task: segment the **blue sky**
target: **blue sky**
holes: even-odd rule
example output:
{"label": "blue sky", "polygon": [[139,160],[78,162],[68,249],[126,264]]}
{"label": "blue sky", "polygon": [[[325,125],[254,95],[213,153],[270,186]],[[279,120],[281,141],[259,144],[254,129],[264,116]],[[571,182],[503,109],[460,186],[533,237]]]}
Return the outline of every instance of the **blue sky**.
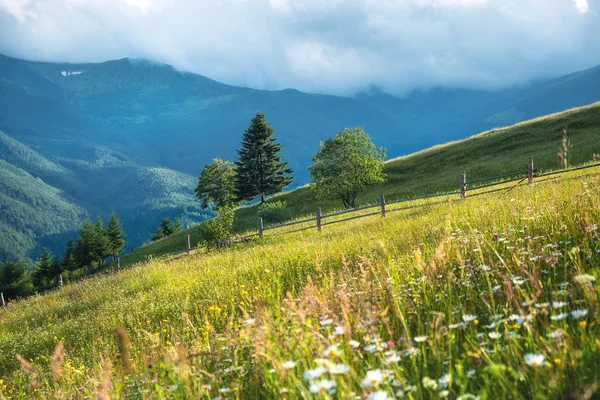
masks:
{"label": "blue sky", "polygon": [[600,0],[206,0],[0,0],[0,52],[11,56],[44,61],[93,62],[125,57],[142,58],[172,64],[180,69],[199,73],[226,83],[268,89],[296,88],[305,91],[338,94],[352,94],[374,84],[389,92],[401,95],[415,89],[425,89],[437,86],[493,89],[522,84],[531,80],[556,76],[600,64]]}

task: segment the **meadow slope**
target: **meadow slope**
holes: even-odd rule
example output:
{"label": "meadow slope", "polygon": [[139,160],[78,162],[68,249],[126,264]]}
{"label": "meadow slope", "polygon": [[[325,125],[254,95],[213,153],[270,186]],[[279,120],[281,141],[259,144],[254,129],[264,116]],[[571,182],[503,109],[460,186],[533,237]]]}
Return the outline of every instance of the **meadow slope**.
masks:
{"label": "meadow slope", "polygon": [[[467,139],[433,147],[421,152],[387,161],[384,171],[388,175],[385,183],[371,187],[357,198],[357,205],[373,204],[377,202],[380,193],[384,194],[388,201],[417,197],[434,193],[458,190],[459,176],[463,171],[467,171],[467,180],[471,181],[526,170],[529,157],[533,157],[536,170],[546,171],[558,168],[557,154],[562,148],[562,130],[567,129],[572,145],[569,164],[576,165],[591,161],[595,153],[600,155],[600,102],[591,105],[539,118],[512,126],[485,132]],[[341,209],[341,201],[317,199],[310,187],[303,187],[291,192],[273,197],[269,201],[285,201],[290,220],[314,215],[316,207],[320,206],[325,213]],[[162,241],[142,247],[122,258],[124,264],[142,261],[149,256],[156,256],[185,249],[185,235],[190,234],[194,245],[200,239],[198,229],[192,228]],[[238,208],[234,228],[239,234],[257,228],[258,206]],[[265,225],[269,225],[269,221],[265,219]]]}
{"label": "meadow slope", "polygon": [[599,394],[600,327],[598,315],[600,263],[600,170],[570,173],[571,179],[548,180],[489,195],[388,214],[325,227],[321,234],[315,230],[269,237],[216,253],[192,256],[170,262],[156,261],[115,274],[96,277],[0,309],[0,391],[6,398],[191,398],[198,399],[313,398],[356,399],[420,398],[503,399],[526,398],[590,398]]}

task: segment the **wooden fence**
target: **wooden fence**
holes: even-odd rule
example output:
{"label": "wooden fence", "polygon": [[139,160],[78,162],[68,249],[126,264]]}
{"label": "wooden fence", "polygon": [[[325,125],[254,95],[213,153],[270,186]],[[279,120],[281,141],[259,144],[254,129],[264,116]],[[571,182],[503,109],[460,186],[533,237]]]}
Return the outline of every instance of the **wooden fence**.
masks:
{"label": "wooden fence", "polygon": [[[244,236],[233,241],[232,244],[247,242],[257,237],[261,239],[265,236],[265,232],[310,223],[314,223],[310,226],[306,226],[280,233],[288,234],[316,228],[319,232],[325,226],[378,215],[385,217],[388,213],[408,210],[442,204],[448,201],[448,197],[458,195],[460,200],[464,200],[468,197],[476,197],[501,191],[509,192],[527,180],[528,185],[532,184],[538,178],[554,176],[552,179],[560,178],[562,174],[593,168],[600,167],[600,163],[590,164],[574,168],[553,171],[546,173],[540,173],[534,167],[533,158],[530,158],[526,170],[497,176],[480,179],[468,182],[466,171],[459,175],[458,190],[450,192],[433,194],[402,200],[386,202],[384,194],[380,194],[377,204],[350,209],[323,215],[320,206],[316,208],[315,217],[266,227],[263,224],[263,219],[259,217],[257,225],[257,233]],[[201,247],[192,247],[190,236],[188,233],[185,239],[185,250],[160,255],[157,259],[166,260],[173,260],[198,251]],[[412,205],[392,209],[388,206],[430,199],[446,197],[446,199],[438,201]],[[120,258],[116,257],[115,272],[128,268],[148,263],[153,260],[143,261],[123,266],[120,265]],[[348,215],[366,210],[377,210],[374,211],[337,220],[326,220],[336,217]],[[81,280],[109,273],[109,271],[104,271],[99,273],[82,278]],[[0,293],[0,306],[5,306],[6,302],[2,293]],[[481,190],[488,189],[468,196],[469,191]],[[63,286],[62,274],[59,278],[59,286]],[[517,182],[513,186],[505,187],[505,185]]]}

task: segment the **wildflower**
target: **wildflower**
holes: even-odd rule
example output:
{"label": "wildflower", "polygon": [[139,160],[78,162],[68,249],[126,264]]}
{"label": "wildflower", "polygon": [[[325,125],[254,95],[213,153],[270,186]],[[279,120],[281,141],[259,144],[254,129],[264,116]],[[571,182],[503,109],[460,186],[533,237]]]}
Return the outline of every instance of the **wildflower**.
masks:
{"label": "wildflower", "polygon": [[309,391],[312,393],[319,393],[323,391],[327,391],[331,394],[335,393],[336,382],[332,380],[325,379],[312,383],[309,387]]}
{"label": "wildflower", "polygon": [[378,349],[376,345],[372,344],[365,346],[364,349],[366,351],[369,353],[373,353],[377,351]]}
{"label": "wildflower", "polygon": [[570,314],[564,313],[559,314],[553,315],[549,318],[553,321],[560,321],[565,319]]}
{"label": "wildflower", "polygon": [[571,316],[575,319],[578,319],[584,317],[588,315],[588,310],[586,309],[579,309],[571,312]]}
{"label": "wildflower", "polygon": [[438,396],[441,398],[445,398],[449,396],[450,392],[447,390],[443,390],[438,393]]}
{"label": "wildflower", "polygon": [[426,336],[418,336],[413,339],[413,340],[418,343],[420,343],[424,342],[429,338]]}
{"label": "wildflower", "polygon": [[382,371],[378,369],[374,370],[367,371],[365,378],[361,381],[361,386],[364,388],[372,388],[377,386],[382,383],[382,382],[384,378]]}
{"label": "wildflower", "polygon": [[296,364],[296,362],[294,361],[284,361],[286,362],[282,363],[282,367],[289,370],[295,368]]}
{"label": "wildflower", "polygon": [[386,357],[386,364],[388,364],[397,363],[401,361],[401,357],[396,353],[394,353]]}
{"label": "wildflower", "polygon": [[325,326],[331,325],[333,323],[333,319],[325,319],[325,318],[320,320],[320,325]]}
{"label": "wildflower", "polygon": [[423,377],[422,382],[423,386],[427,389],[435,390],[438,388],[438,384],[437,383],[434,379],[427,377]]}
{"label": "wildflower", "polygon": [[438,380],[438,384],[440,388],[444,389],[448,387],[451,381],[451,375],[449,374],[445,374]]}
{"label": "wildflower", "polygon": [[223,393],[228,393],[232,392],[232,389],[227,387],[226,387],[219,389],[219,392],[225,394]]}
{"label": "wildflower", "polygon": [[317,367],[317,368],[310,370],[305,371],[303,375],[304,379],[308,381],[315,379],[327,372],[327,371],[328,370],[323,367]]}
{"label": "wildflower", "polygon": [[584,284],[589,284],[595,282],[596,279],[595,276],[588,274],[582,274],[574,277],[575,282],[576,282],[583,285]]}
{"label": "wildflower", "polygon": [[554,309],[561,308],[567,305],[568,303],[560,301],[561,302],[552,302],[552,306]]}
{"label": "wildflower", "polygon": [[392,400],[392,397],[389,396],[387,392],[383,391],[377,391],[372,393],[371,393],[368,395],[367,400]]}
{"label": "wildflower", "polygon": [[456,400],[480,400],[480,396],[475,395],[468,393],[466,393],[456,398]]}
{"label": "wildflower", "polygon": [[339,326],[336,326],[333,333],[334,336],[340,336],[344,334],[344,328]]}
{"label": "wildflower", "polygon": [[462,322],[454,324],[452,324],[448,325],[449,329],[454,329],[464,326],[464,323]]}
{"label": "wildflower", "polygon": [[342,375],[350,371],[350,369],[347,365],[343,364],[334,364],[336,365],[331,365],[329,368],[329,372],[334,375]]}
{"label": "wildflower", "polygon": [[468,324],[468,323],[476,320],[477,318],[477,316],[470,314],[466,314],[462,316],[463,321]]}
{"label": "wildflower", "polygon": [[547,336],[552,339],[560,339],[564,336],[564,332],[561,330],[559,329],[549,333],[548,334]]}
{"label": "wildflower", "polygon": [[470,369],[472,370],[467,371],[466,375],[468,375],[466,376],[470,378],[474,376],[475,376],[476,372],[474,369]]}
{"label": "wildflower", "polygon": [[587,321],[583,320],[578,323],[579,327],[583,328],[587,327]]}
{"label": "wildflower", "polygon": [[339,357],[341,353],[336,345],[333,345],[329,347],[324,351],[324,357],[331,357],[329,358],[335,357]]}
{"label": "wildflower", "polygon": [[348,342],[351,347],[355,349],[359,347],[360,347],[360,343],[358,341],[354,340],[351,340]]}
{"label": "wildflower", "polygon": [[496,340],[502,337],[502,334],[497,332],[490,332],[488,335],[490,338]]}
{"label": "wildflower", "polygon": [[250,318],[245,321],[245,324],[251,326],[249,325],[254,325],[256,321],[254,318]]}
{"label": "wildflower", "polygon": [[545,363],[545,356],[542,354],[535,354],[529,353],[524,356],[524,360],[527,365],[532,367],[536,367],[543,366]]}

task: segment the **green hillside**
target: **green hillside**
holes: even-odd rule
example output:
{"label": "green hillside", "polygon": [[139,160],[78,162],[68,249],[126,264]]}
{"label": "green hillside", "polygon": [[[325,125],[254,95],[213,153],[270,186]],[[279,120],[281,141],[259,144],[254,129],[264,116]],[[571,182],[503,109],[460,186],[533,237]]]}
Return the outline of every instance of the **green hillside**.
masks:
{"label": "green hillside", "polygon": [[600,184],[597,169],[568,173],[569,180],[546,181],[518,187],[509,194],[499,193],[368,218],[293,234],[274,236],[211,254],[195,255],[172,261],[156,261],[113,274],[98,276],[0,309],[0,397],[14,399],[77,398],[228,399],[394,399],[399,398],[510,399],[596,398],[598,394],[600,270]]}
{"label": "green hillside", "polygon": [[[544,171],[558,168],[556,156],[562,145],[562,129],[566,128],[573,147],[571,153],[571,165],[592,161],[594,154],[600,154],[600,102],[588,106],[574,109],[511,126],[482,133],[465,140],[449,143],[407,156],[388,161],[384,167],[388,177],[385,183],[371,188],[357,198],[357,204],[363,205],[375,203],[380,193],[384,194],[387,200],[397,200],[431,194],[458,190],[459,176],[463,171],[467,171],[467,180],[476,180],[526,170],[530,155],[534,158],[535,168]],[[318,200],[310,187],[303,187],[288,193],[273,197],[269,201],[285,201],[293,219],[313,215],[318,205],[325,213],[341,209],[341,202],[337,200]],[[139,262],[149,255],[156,255],[185,249],[185,234],[190,233],[194,243],[198,238],[197,229],[192,229],[160,243],[146,246],[125,257],[124,262]],[[240,233],[257,228],[258,207],[241,207],[236,214],[235,230]]]}
{"label": "green hillside", "polygon": [[[167,65],[138,60],[124,59],[92,64],[43,63],[16,59],[0,55],[0,128],[5,134],[0,140],[0,157],[60,191],[65,200],[82,209],[89,216],[108,216],[114,209],[121,216],[128,234],[128,249],[142,245],[164,217],[179,218],[192,225],[211,215],[199,209],[193,195],[194,184],[204,165],[215,157],[233,160],[243,132],[257,110],[264,112],[275,129],[277,138],[284,147],[283,156],[295,170],[295,187],[308,183],[307,166],[321,141],[346,127],[362,125],[378,145],[385,146],[391,156],[410,153],[436,144],[465,137],[492,127],[598,101],[599,67],[564,77],[492,92],[477,90],[445,88],[413,92],[402,99],[373,89],[352,97],[303,93],[293,89],[270,91],[230,86],[197,74],[179,71]],[[16,231],[28,240],[17,245],[18,254],[35,255],[45,243],[33,238],[48,237],[48,231]],[[34,152],[45,160],[42,164],[30,157],[24,148]],[[239,227],[244,228],[254,224],[250,215]],[[63,252],[64,245],[51,245],[53,252]],[[18,152],[21,162],[15,164],[12,159]]]}

